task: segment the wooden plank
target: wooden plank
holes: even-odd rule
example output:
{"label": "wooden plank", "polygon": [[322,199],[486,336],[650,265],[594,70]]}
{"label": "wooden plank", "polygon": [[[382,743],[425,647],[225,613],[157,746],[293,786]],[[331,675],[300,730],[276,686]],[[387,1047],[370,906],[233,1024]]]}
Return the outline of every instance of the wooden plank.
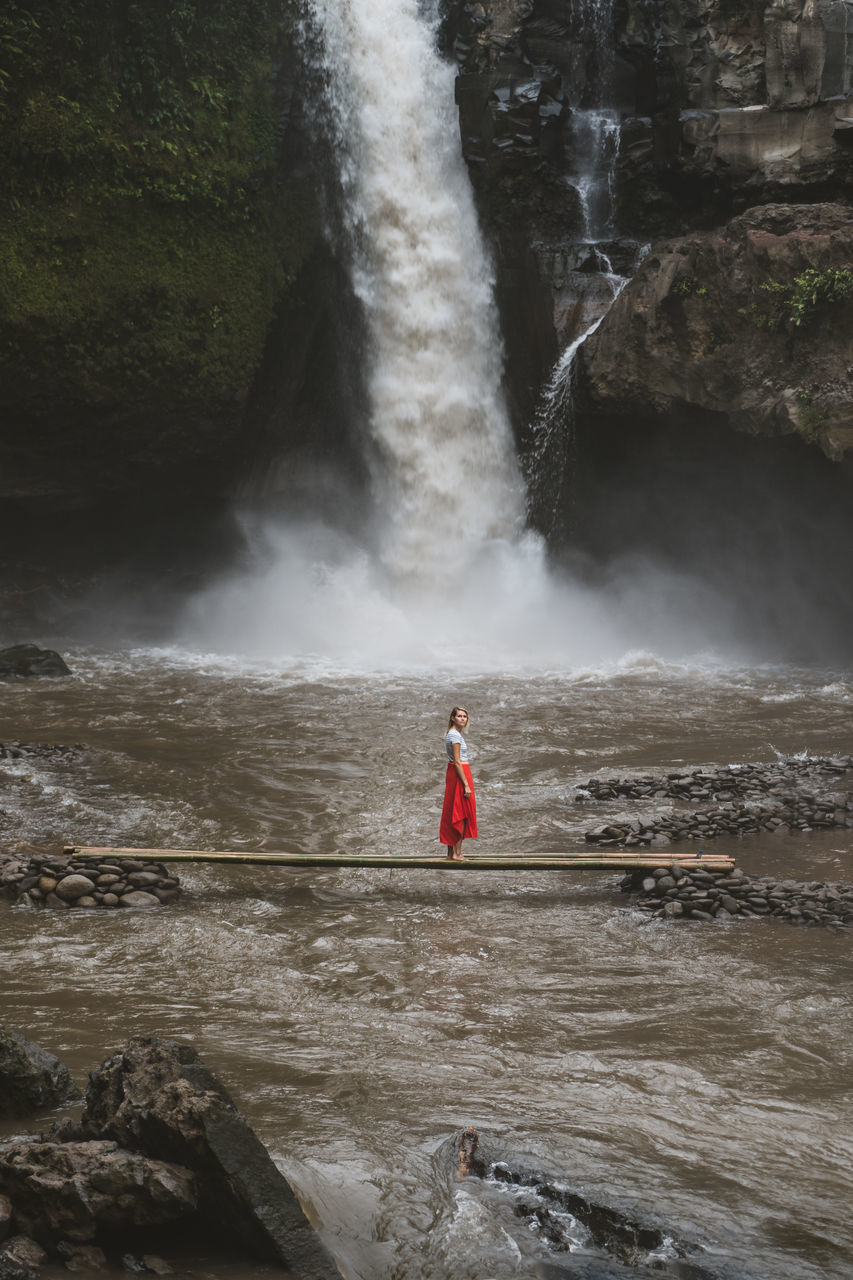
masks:
{"label": "wooden plank", "polygon": [[605,853],[598,852],[476,855],[469,855],[460,863],[442,856],[392,855],[311,854],[258,851],[212,851],[147,848],[125,848],[67,845],[63,852],[81,860],[133,859],[163,862],[189,862],[264,865],[300,868],[307,867],[425,868],[448,867],[487,870],[527,870],[550,869],[581,870],[628,870],[660,867],[676,861],[685,867],[727,870],[734,868],[734,858],[721,854],[699,854]]}

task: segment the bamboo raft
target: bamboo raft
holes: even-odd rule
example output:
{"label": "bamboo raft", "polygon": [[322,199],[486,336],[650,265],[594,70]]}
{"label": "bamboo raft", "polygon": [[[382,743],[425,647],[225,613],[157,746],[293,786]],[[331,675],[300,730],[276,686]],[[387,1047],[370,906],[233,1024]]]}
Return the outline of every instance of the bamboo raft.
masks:
{"label": "bamboo raft", "polygon": [[685,869],[702,869],[726,872],[734,869],[734,858],[724,854],[688,853],[684,854],[641,852],[616,853],[592,851],[588,852],[487,855],[466,855],[464,861],[453,861],[444,856],[392,855],[311,854],[257,851],[250,852],[185,850],[149,848],[124,848],[66,845],[63,852],[79,860],[139,859],[164,863],[171,862],[268,865],[292,868],[379,868],[395,869],[434,868],[498,871],[547,870],[618,870],[651,869],[676,863]]}

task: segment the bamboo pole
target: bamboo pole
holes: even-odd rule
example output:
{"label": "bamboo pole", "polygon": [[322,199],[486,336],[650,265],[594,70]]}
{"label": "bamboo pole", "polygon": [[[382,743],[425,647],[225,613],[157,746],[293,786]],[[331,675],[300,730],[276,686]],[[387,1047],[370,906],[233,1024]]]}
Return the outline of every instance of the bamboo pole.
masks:
{"label": "bamboo pole", "polygon": [[263,865],[299,868],[338,868],[355,867],[378,868],[422,868],[447,867],[486,870],[623,870],[655,868],[673,863],[692,869],[732,870],[735,861],[730,855],[712,854],[614,853],[595,852],[479,855],[467,855],[464,861],[453,861],[444,856],[389,855],[314,854],[254,851],[250,852],[185,850],[149,848],[125,848],[66,845],[63,852],[80,860],[131,859],[164,862],[186,862]]}

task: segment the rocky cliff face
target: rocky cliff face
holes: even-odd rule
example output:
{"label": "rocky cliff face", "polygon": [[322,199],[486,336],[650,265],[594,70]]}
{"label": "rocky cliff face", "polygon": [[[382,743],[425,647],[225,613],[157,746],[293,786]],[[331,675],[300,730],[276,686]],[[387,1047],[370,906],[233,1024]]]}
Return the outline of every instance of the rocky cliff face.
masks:
{"label": "rocky cliff face", "polygon": [[[844,0],[784,0],[764,6],[735,0],[630,0],[608,7],[608,0],[579,5],[562,0],[483,0],[450,8],[446,34],[461,66],[458,91],[463,142],[487,227],[495,243],[515,403],[529,411],[555,349],[566,345],[607,309],[612,297],[601,277],[630,274],[638,242],[712,228],[754,204],[847,197],[853,176],[853,100],[850,95],[853,33]],[[593,236],[584,215],[578,156],[589,116],[610,110],[612,124],[597,171],[591,175],[610,208]]]}
{"label": "rocky cliff face", "polygon": [[592,408],[611,413],[654,415],[684,416],[688,408],[714,413],[737,430],[772,435],[797,433],[836,460],[853,447],[853,406],[849,397],[853,368],[850,339],[853,328],[853,226],[848,208],[835,203],[803,206],[765,205],[747,211],[713,233],[695,233],[655,246],[598,329],[583,346],[581,356]]}
{"label": "rocky cliff face", "polygon": [[303,444],[309,420],[340,424],[334,407],[346,364],[334,356],[344,277],[323,237],[318,158],[304,114],[303,63],[291,7],[268,0],[215,0],[201,21],[194,6],[123,6],[111,0],[68,0],[59,19],[48,0],[7,7],[0,20],[0,131],[6,180],[0,207],[0,491],[6,520],[47,521],[77,511],[109,524],[111,541],[128,525],[144,525],[153,507],[166,519],[170,510],[221,499],[260,456]]}

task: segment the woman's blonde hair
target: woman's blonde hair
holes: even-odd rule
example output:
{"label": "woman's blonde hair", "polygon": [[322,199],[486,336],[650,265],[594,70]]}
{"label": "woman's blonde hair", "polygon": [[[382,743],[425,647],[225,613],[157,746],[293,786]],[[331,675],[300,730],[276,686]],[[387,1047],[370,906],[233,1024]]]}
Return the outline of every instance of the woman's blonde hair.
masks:
{"label": "woman's blonde hair", "polygon": [[464,711],[466,715],[470,715],[464,706],[454,706],[451,711],[448,723],[448,731],[454,727],[453,722],[453,718],[457,712]]}

